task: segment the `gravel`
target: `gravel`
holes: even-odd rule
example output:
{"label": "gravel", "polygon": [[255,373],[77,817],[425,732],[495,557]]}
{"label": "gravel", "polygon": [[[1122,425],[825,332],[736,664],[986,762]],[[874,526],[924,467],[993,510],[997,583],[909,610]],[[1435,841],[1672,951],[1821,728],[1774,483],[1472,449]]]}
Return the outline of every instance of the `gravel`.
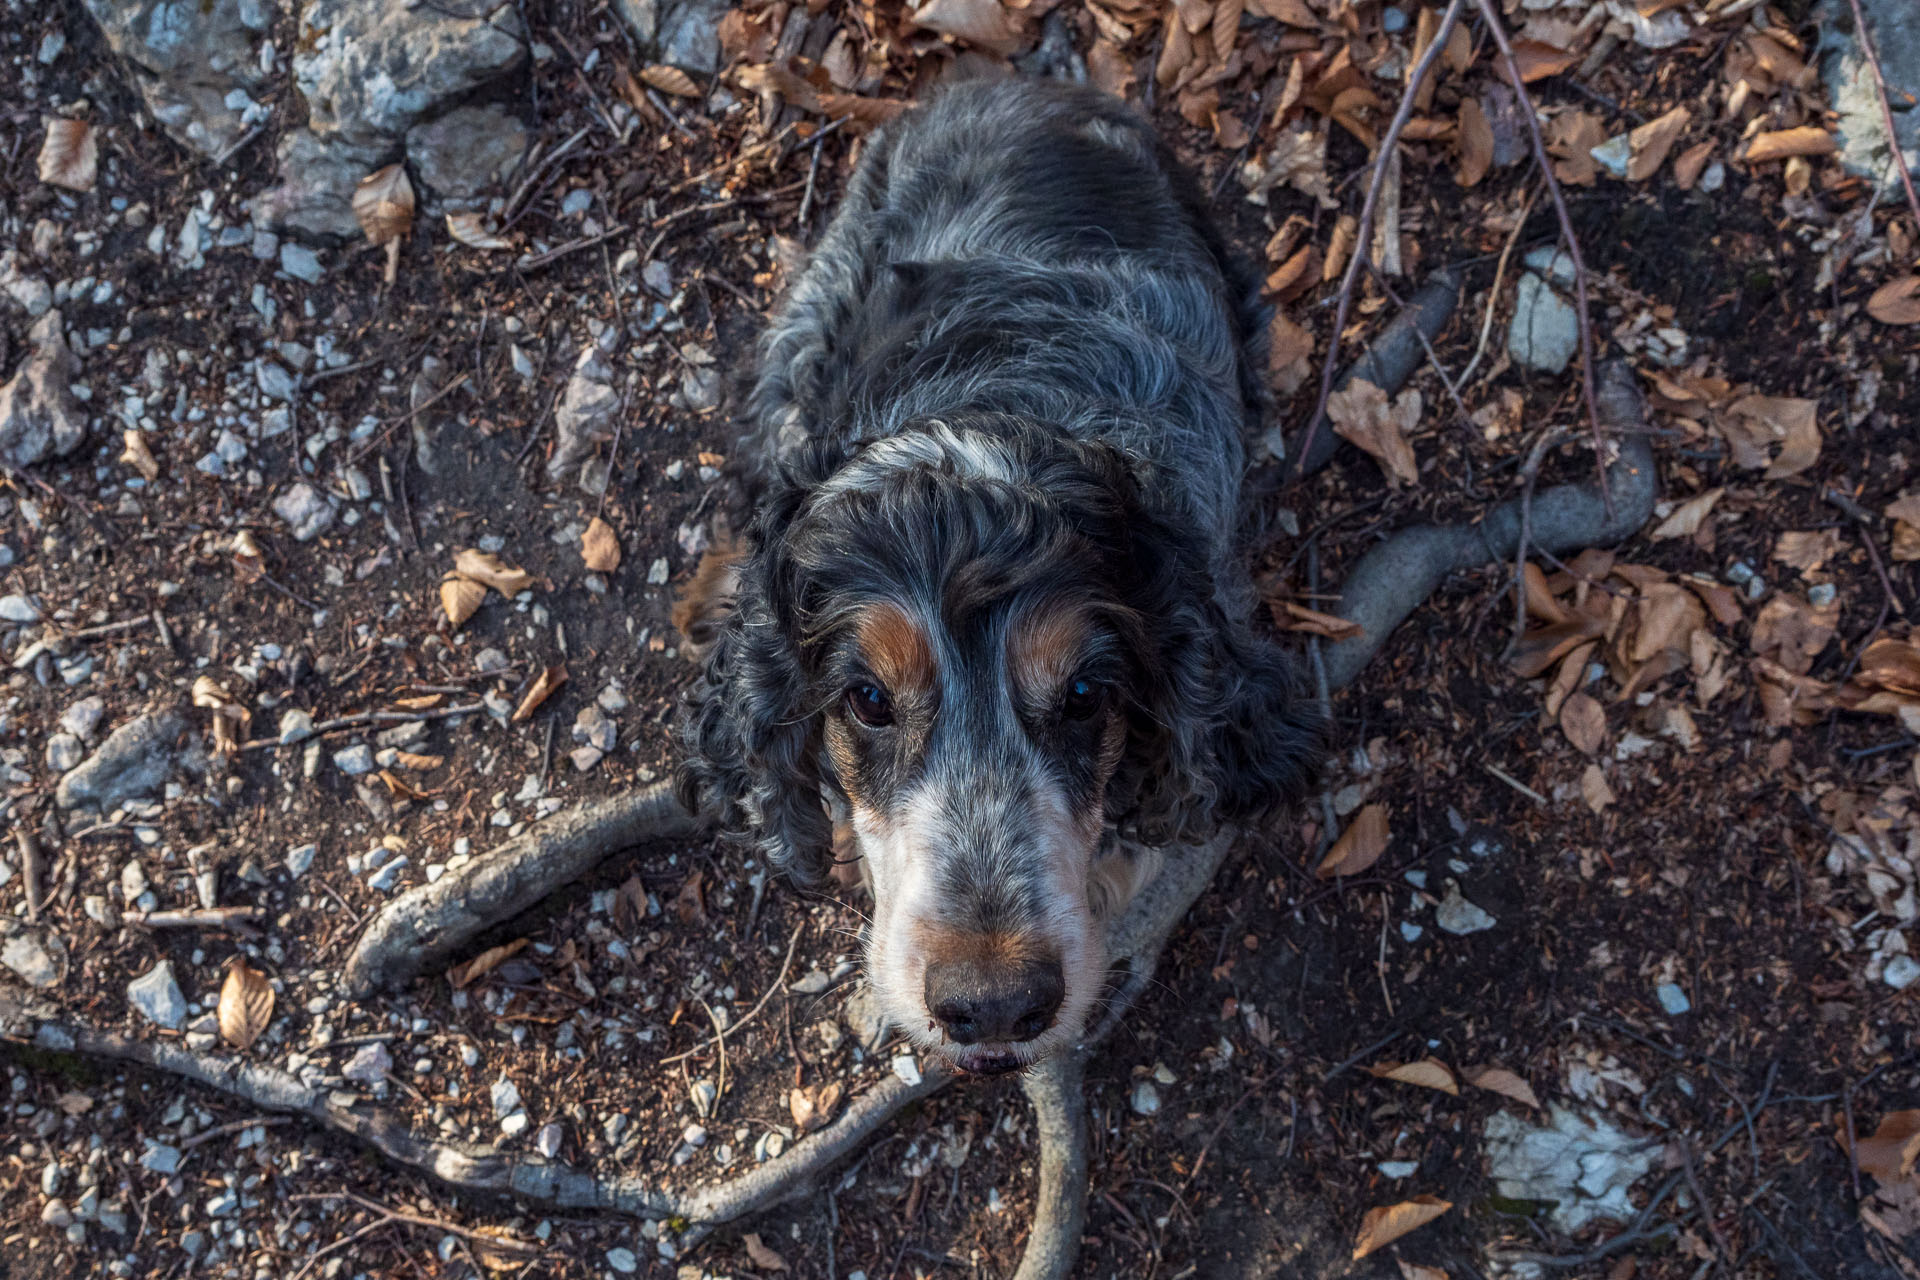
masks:
{"label": "gravel", "polygon": [[127,999],[147,1019],[165,1028],[179,1030],[187,1019],[187,1002],[174,977],[170,961],[161,960],[145,974],[128,984]]}
{"label": "gravel", "polygon": [[294,484],[273,501],[273,510],[289,527],[296,541],[304,542],[309,541],[332,525],[335,517],[333,506],[314,486],[303,481]]}

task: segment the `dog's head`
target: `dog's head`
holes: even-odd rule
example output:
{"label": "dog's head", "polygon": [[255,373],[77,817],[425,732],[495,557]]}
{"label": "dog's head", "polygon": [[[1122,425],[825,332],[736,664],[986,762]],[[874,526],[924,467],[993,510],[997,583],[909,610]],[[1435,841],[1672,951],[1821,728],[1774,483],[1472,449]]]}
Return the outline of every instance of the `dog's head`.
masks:
{"label": "dog's head", "polygon": [[1075,1040],[1105,987],[1102,848],[1114,830],[1153,846],[1187,841],[1270,808],[1296,786],[1314,727],[1282,654],[1221,613],[1204,538],[1153,513],[1122,454],[1036,425],[999,420],[990,431],[928,421],[849,456],[814,454],[762,506],[734,606],[687,705],[684,792],[803,883],[823,880],[832,859],[834,816],[849,824],[875,898],[867,942],[869,978],[895,1026],[965,1069],[991,1073],[1025,1065]]}

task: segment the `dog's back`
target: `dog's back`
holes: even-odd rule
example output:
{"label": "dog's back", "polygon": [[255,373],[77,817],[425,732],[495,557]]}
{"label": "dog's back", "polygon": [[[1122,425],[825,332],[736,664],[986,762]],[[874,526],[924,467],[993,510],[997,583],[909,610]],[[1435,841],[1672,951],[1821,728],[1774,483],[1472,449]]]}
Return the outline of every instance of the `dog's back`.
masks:
{"label": "dog's back", "polygon": [[911,419],[994,412],[1047,421],[1082,437],[1105,439],[1153,465],[1155,503],[1215,535],[1217,555],[1227,553],[1234,525],[1245,430],[1257,391],[1245,353],[1252,321],[1249,300],[1149,125],[1124,104],[1090,89],[1039,80],[974,81],[947,90],[872,139],[829,228],[767,333],[750,409],[760,457],[789,459],[811,438],[858,443],[892,436]]}

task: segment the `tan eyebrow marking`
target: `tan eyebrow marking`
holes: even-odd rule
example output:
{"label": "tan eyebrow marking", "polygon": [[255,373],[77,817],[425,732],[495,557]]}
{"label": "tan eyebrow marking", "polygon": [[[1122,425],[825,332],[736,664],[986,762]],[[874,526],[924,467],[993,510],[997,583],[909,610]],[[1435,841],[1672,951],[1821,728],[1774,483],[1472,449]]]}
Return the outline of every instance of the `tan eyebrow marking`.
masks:
{"label": "tan eyebrow marking", "polygon": [[899,606],[889,603],[879,603],[865,608],[855,630],[855,638],[864,659],[875,675],[894,696],[930,694],[935,685],[936,665],[933,649],[923,628]]}
{"label": "tan eyebrow marking", "polygon": [[1088,619],[1083,611],[1071,607],[1043,606],[1019,619],[1009,633],[1007,658],[1014,685],[1023,695],[1036,699],[1047,699],[1073,675],[1083,655],[1089,631]]}

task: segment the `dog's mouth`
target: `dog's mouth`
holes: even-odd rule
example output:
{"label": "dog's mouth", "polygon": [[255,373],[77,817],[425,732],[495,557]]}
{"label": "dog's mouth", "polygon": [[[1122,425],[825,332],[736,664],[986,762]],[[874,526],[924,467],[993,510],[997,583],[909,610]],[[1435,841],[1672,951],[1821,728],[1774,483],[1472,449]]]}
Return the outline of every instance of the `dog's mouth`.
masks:
{"label": "dog's mouth", "polygon": [[962,1075],[986,1078],[1000,1077],[1020,1071],[1033,1064],[1033,1060],[1009,1050],[987,1046],[945,1047],[938,1051],[945,1060]]}

